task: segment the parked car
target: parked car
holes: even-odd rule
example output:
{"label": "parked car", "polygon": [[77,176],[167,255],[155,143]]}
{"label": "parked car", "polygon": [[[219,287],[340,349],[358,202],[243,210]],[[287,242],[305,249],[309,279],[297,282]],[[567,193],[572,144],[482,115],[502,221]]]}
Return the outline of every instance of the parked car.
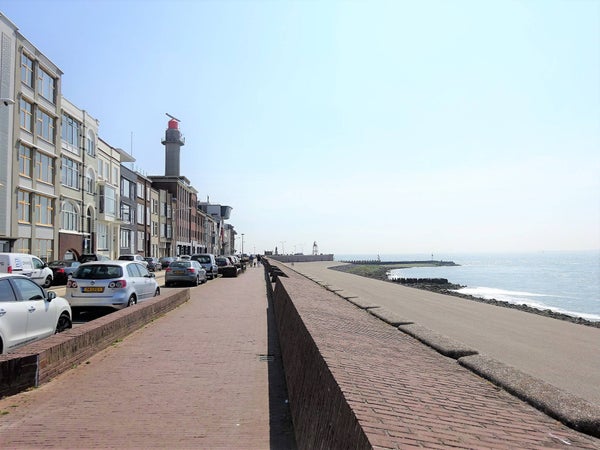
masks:
{"label": "parked car", "polygon": [[17,253],[0,253],[0,273],[10,273],[26,275],[39,285],[47,289],[52,284],[54,275],[52,270],[41,259],[29,254]]}
{"label": "parked car", "polygon": [[160,288],[153,273],[149,272],[145,266],[137,262],[120,260],[122,261],[100,261],[85,263],[79,266],[68,281],[66,287],[66,298],[72,307],[108,307],[119,309],[135,304],[139,301],[160,295]]}
{"label": "parked car", "polygon": [[148,265],[148,263],[143,256],[136,254],[124,254],[119,256],[118,260],[125,261],[134,261],[144,265],[146,268]]}
{"label": "parked car", "polygon": [[177,259],[174,257],[162,257],[160,258],[159,259],[159,263],[160,262],[163,269],[165,269],[169,266],[171,262],[175,261]]}
{"label": "parked car", "polygon": [[191,255],[181,255],[177,258],[180,260],[188,261],[191,260]]}
{"label": "parked car", "polygon": [[215,255],[208,253],[204,253],[202,254],[193,254],[190,259],[198,261],[205,270],[207,274],[207,278],[210,280],[218,277],[218,266],[215,259]]}
{"label": "parked car", "polygon": [[48,264],[53,273],[53,285],[66,284],[70,275],[82,264],[78,261],[70,260],[57,260],[49,263]]}
{"label": "parked car", "polygon": [[224,256],[219,256],[215,258],[218,268],[218,273],[224,277],[237,277],[238,273],[238,270],[235,266],[230,259]]}
{"label": "parked car", "polygon": [[55,333],[61,332],[72,327],[72,312],[68,302],[63,297],[57,297],[55,292],[45,290],[26,276],[15,274],[0,274],[0,353],[6,353],[28,343],[48,337]]}
{"label": "parked car", "polygon": [[144,258],[148,265],[147,266],[148,270],[154,272],[162,270],[162,265],[158,259],[153,257],[148,257]]}
{"label": "parked car", "polygon": [[191,284],[197,286],[206,282],[207,278],[206,272],[202,267],[198,261],[190,260],[189,261],[181,260],[172,262],[165,270],[165,286],[169,287],[176,283],[182,282]]}
{"label": "parked car", "polygon": [[103,261],[110,260],[110,258],[106,256],[98,254],[82,254],[78,259],[79,262],[82,263],[93,261]]}
{"label": "parked car", "polygon": [[226,255],[227,259],[228,257],[232,263],[238,270],[238,272],[244,271],[245,269],[245,265],[240,259],[240,258],[234,255]]}

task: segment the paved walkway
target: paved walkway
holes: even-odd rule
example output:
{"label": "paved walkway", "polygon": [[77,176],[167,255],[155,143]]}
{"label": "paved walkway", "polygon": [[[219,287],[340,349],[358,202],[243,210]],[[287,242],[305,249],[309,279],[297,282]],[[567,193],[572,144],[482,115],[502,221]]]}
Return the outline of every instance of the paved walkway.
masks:
{"label": "paved walkway", "polygon": [[37,389],[0,400],[0,448],[200,448],[207,449],[226,448],[263,449],[295,448],[274,330],[267,301],[264,273],[262,268],[251,268],[237,278],[220,278],[191,290],[190,301],[75,368]]}
{"label": "paved walkway", "polygon": [[411,321],[463,343],[480,352],[591,403],[600,407],[600,329],[576,324],[529,313],[435,293],[328,269],[328,267],[343,264],[338,261],[286,264],[291,268],[336,290],[342,296],[359,298],[393,311],[403,318]]}

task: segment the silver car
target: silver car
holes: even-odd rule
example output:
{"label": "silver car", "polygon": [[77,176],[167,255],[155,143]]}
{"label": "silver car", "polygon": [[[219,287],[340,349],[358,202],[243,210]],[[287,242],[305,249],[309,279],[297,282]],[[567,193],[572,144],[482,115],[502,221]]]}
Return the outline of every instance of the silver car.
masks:
{"label": "silver car", "polygon": [[72,307],[108,307],[119,309],[136,304],[139,301],[160,295],[160,288],[153,273],[149,272],[145,266],[137,262],[120,260],[118,261],[96,261],[83,264],[75,271],[67,283],[65,296]]}
{"label": "silver car", "polygon": [[165,270],[165,286],[169,287],[175,283],[179,282],[191,284],[196,286],[207,281],[207,276],[205,271],[198,261],[192,260],[184,261],[186,260],[179,260],[171,263]]}
{"label": "silver car", "polygon": [[68,302],[51,291],[46,291],[26,276],[14,274],[0,274],[0,354],[8,352],[28,343],[39,340],[72,327],[72,313]]}

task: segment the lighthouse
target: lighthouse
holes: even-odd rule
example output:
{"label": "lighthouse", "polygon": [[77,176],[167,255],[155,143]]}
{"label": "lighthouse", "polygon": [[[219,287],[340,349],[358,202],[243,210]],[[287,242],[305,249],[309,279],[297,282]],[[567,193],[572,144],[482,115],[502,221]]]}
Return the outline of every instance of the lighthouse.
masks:
{"label": "lighthouse", "polygon": [[171,176],[180,177],[180,149],[185,144],[185,140],[180,131],[178,126],[179,120],[171,116],[171,120],[168,123],[168,127],[165,133],[165,139],[161,141],[165,148],[165,176]]}

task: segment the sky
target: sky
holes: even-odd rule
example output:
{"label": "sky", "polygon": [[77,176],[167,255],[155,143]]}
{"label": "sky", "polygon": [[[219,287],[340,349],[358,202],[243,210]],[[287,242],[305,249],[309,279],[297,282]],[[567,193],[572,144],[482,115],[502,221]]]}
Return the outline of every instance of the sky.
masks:
{"label": "sky", "polygon": [[163,175],[165,159],[162,141],[170,114],[178,118],[186,141],[181,151],[181,172],[199,192],[199,199],[234,207],[229,221],[244,241],[244,252],[311,253],[315,241],[321,254],[439,254],[600,249],[600,0],[309,1],[5,0],[0,8],[26,38],[63,71],[62,92],[67,99],[99,120],[99,136],[112,146],[125,149],[136,157],[135,169],[147,175]]}

